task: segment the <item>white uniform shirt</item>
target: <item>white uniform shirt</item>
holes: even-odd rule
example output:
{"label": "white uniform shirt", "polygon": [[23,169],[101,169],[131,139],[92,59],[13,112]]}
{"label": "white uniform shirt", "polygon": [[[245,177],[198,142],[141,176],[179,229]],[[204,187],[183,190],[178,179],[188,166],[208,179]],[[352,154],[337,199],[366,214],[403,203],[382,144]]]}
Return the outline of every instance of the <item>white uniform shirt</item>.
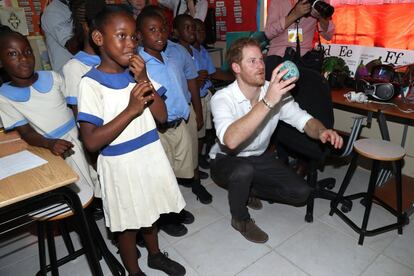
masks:
{"label": "white uniform shirt", "polygon": [[[224,144],[224,136],[229,126],[237,120],[246,115],[252,108],[250,101],[243,95],[236,80],[233,83],[217,92],[211,99],[211,108],[217,136],[219,140],[212,148],[210,152],[210,158],[214,159],[217,153],[227,154],[228,150]],[[302,110],[294,100],[291,99],[278,103],[269,114],[265,121],[255,132],[250,139],[241,146],[235,155],[243,157],[252,156],[259,156],[267,149],[271,137],[277,125],[279,120],[282,120],[298,129],[301,133],[307,121],[313,117],[303,110]],[[259,101],[265,96],[270,82],[266,82],[262,87],[260,92]]]}
{"label": "white uniform shirt", "polygon": [[62,74],[64,79],[65,85],[65,89],[62,91],[66,99],[67,104],[72,105],[78,105],[79,88],[79,84],[82,78],[91,68],[96,66],[100,64],[100,60],[99,56],[95,55],[91,55],[83,51],[80,51],[62,67]]}
{"label": "white uniform shirt", "polygon": [[9,85],[9,83],[4,83],[0,88],[0,113],[5,129],[7,130],[30,123],[31,126],[39,133],[45,137],[55,139],[60,138],[68,132],[76,127],[72,112],[67,106],[61,91],[64,89],[63,81],[60,75],[52,71],[38,71],[38,80],[29,87],[17,87]]}

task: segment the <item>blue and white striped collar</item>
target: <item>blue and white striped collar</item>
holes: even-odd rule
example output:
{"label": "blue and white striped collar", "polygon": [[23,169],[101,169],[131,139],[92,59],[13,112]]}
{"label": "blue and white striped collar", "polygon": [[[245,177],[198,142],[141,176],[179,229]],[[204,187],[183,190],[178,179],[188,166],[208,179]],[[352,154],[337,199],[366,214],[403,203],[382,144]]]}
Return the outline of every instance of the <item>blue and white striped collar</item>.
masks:
{"label": "blue and white striped collar", "polygon": [[96,81],[102,85],[109,88],[114,89],[123,89],[127,87],[131,83],[135,83],[135,80],[132,75],[131,75],[129,70],[125,70],[124,72],[120,73],[107,73],[99,70],[94,67],[92,67],[92,69],[86,73],[84,77],[88,77]]}
{"label": "blue and white striped collar", "polygon": [[79,51],[73,58],[78,60],[86,65],[91,66],[95,66],[99,65],[101,61],[99,56],[97,55],[92,55],[87,53],[83,51]]}
{"label": "blue and white striped collar", "polygon": [[51,71],[40,71],[36,72],[38,76],[37,80],[30,86],[26,87],[18,87],[10,85],[10,82],[3,84],[0,88],[0,95],[1,95],[13,101],[20,102],[27,102],[30,98],[30,87],[33,87],[37,91],[41,93],[46,93],[50,92],[53,86],[54,81],[53,76]]}

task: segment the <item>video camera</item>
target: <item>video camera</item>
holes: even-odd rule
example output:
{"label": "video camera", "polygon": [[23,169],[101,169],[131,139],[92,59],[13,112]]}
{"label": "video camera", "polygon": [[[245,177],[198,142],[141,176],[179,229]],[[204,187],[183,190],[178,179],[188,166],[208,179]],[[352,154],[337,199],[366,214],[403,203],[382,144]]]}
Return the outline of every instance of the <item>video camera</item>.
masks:
{"label": "video camera", "polygon": [[321,0],[308,0],[308,1],[312,7],[313,8],[319,13],[322,18],[329,18],[333,15],[334,11],[334,7],[327,3]]}

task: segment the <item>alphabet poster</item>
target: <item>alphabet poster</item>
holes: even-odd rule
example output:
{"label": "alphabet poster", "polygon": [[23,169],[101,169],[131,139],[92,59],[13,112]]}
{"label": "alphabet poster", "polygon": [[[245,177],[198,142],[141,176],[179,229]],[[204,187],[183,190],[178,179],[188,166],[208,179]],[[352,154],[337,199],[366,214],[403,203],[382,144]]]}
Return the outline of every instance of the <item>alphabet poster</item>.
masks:
{"label": "alphabet poster", "polygon": [[354,74],[358,66],[361,62],[366,65],[369,62],[376,59],[380,59],[383,64],[392,64],[396,66],[400,66],[410,64],[414,62],[414,51],[410,50],[393,49],[389,48],[375,47],[361,46],[357,45],[335,44],[324,44],[325,54],[326,57],[333,56],[341,57],[345,61],[349,68],[352,74]]}

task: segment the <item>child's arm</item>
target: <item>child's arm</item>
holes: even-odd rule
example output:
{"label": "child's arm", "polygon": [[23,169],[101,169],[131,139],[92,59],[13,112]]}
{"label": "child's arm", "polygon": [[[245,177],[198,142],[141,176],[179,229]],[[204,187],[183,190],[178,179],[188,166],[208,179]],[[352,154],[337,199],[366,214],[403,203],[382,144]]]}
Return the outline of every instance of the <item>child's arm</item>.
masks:
{"label": "child's arm", "polygon": [[35,131],[29,124],[26,124],[21,126],[15,127],[21,136],[25,141],[31,145],[35,146],[42,147],[49,149],[53,154],[61,156],[70,149],[74,146],[71,142],[65,140],[59,139],[49,139],[44,137],[40,134]]}
{"label": "child's arm", "polygon": [[165,123],[167,120],[167,112],[165,104],[163,100],[157,93],[153,93],[154,97],[154,101],[151,103],[149,103],[149,107],[152,114],[155,120],[160,123]]}
{"label": "child's arm", "polygon": [[199,70],[198,72],[197,83],[200,88],[202,88],[204,85],[209,76],[208,71],[206,70]]}
{"label": "child's arm", "polygon": [[[95,152],[107,145],[117,138],[122,131],[126,128],[131,121],[142,114],[148,103],[154,100],[154,93],[151,93],[152,87],[149,82],[142,82],[135,85],[131,92],[129,103],[127,107],[117,116],[113,120],[102,126],[98,126],[88,122],[80,121],[80,130],[82,138],[86,148],[91,152]],[[149,91],[149,95],[146,95]]]}
{"label": "child's arm", "polygon": [[[149,79],[147,74],[144,60],[138,55],[133,55],[130,59],[130,63],[129,67],[130,71],[134,74],[134,77],[137,83],[145,81],[151,83],[150,79]],[[164,101],[162,99],[157,93],[155,93],[153,86],[154,101],[147,103],[154,118],[157,122],[162,123],[166,122],[167,118],[167,112]]]}
{"label": "child's arm", "polygon": [[204,123],[203,118],[201,102],[200,98],[199,87],[198,87],[196,79],[189,79],[191,80],[187,80],[188,86],[188,88],[191,94],[191,100],[193,107],[194,110],[196,114],[197,130],[201,129]]}

